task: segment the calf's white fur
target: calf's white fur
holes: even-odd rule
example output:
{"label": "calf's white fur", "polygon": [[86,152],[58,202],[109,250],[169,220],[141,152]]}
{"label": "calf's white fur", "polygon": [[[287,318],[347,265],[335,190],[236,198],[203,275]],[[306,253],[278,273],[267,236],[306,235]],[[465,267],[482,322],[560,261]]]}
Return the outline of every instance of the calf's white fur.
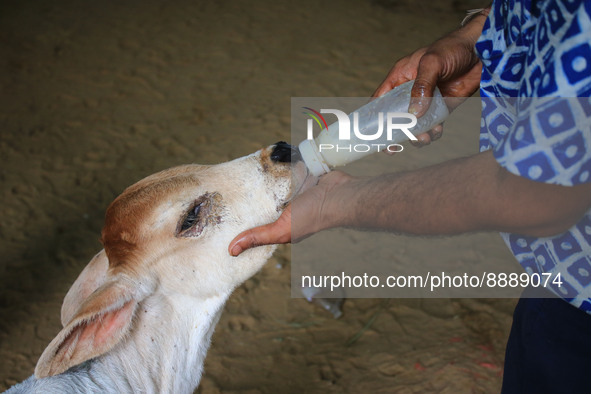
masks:
{"label": "calf's white fur", "polygon": [[210,339],[225,302],[235,288],[258,271],[274,251],[274,246],[263,246],[246,251],[238,257],[230,257],[227,248],[232,238],[243,230],[276,220],[291,194],[290,163],[277,163],[270,160],[270,147],[252,155],[215,166],[187,165],[166,170],[148,177],[125,190],[108,208],[102,238],[104,249],[93,258],[70,289],[63,302],[61,317],[63,328],[39,358],[34,375],[7,392],[72,393],[104,392],[115,393],[192,393],[198,385]]}

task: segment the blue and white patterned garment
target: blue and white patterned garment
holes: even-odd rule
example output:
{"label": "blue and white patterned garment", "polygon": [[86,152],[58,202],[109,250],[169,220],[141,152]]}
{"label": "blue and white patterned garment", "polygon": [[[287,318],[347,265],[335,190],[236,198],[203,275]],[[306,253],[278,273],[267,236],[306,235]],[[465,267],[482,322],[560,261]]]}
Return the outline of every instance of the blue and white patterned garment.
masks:
{"label": "blue and white patterned garment", "polygon": [[[523,0],[495,0],[476,47],[477,52],[483,63],[481,94],[483,105],[480,140],[480,151],[492,149],[499,164],[512,173],[536,181],[567,186],[591,182],[591,103],[589,99],[591,88],[591,1]],[[577,224],[564,233],[553,237],[539,238],[503,233],[503,238],[527,273],[560,273],[562,286],[551,285],[551,290],[569,302],[591,314],[591,209]]]}

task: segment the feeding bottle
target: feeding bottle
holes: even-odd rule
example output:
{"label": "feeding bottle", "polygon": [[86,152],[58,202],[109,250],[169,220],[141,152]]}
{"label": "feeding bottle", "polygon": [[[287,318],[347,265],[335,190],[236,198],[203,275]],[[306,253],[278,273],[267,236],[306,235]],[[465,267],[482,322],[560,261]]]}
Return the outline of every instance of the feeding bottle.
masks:
{"label": "feeding bottle", "polygon": [[331,168],[344,165],[357,160],[379,150],[397,146],[410,138],[410,134],[417,135],[427,131],[440,123],[450,114],[439,89],[436,88],[429,108],[425,114],[418,119],[408,113],[411,89],[414,81],[409,81],[393,89],[382,96],[373,100],[347,116],[340,116],[331,110],[323,110],[323,113],[335,113],[338,120],[322,130],[316,139],[307,139],[300,143],[299,148],[302,157],[311,174],[315,176],[319,176],[329,172]]}

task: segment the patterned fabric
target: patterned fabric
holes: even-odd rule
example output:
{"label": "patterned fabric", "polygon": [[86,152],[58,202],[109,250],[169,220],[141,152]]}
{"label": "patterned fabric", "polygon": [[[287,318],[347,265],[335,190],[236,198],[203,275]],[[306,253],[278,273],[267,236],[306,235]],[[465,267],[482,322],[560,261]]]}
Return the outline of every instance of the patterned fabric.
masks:
{"label": "patterned fabric", "polygon": [[[591,1],[571,0],[495,0],[475,49],[483,64],[481,92],[483,107],[480,140],[480,151],[492,149],[496,160],[511,173],[536,181],[567,186],[591,182],[591,121]],[[528,273],[561,273],[562,286],[550,285],[555,294],[591,314],[591,209],[578,223],[566,232],[553,237],[539,238],[503,233],[502,236],[520,263]]]}

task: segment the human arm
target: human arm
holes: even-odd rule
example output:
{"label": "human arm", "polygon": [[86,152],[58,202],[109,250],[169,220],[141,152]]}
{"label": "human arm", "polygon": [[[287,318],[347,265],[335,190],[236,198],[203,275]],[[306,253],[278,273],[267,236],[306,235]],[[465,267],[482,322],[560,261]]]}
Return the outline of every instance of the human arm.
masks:
{"label": "human arm", "polygon": [[[273,234],[282,234],[282,242],[288,242],[292,239],[300,239],[328,228],[347,227],[371,229],[419,235],[449,235],[475,231],[493,230],[511,232],[532,236],[548,236],[560,233],[571,227],[591,205],[591,183],[568,187],[536,182],[511,174],[497,163],[490,150],[482,153],[413,171],[368,178],[355,178],[339,172],[330,173],[322,178],[318,186],[312,188],[295,201],[288,214],[279,221],[268,225],[266,233],[251,230],[236,237],[230,246],[230,250],[237,245],[242,251],[253,246],[269,243],[278,243]],[[294,223],[290,216],[295,213],[299,219]],[[313,192],[308,198],[303,195]],[[291,223],[298,224],[292,229]]]}
{"label": "human arm", "polygon": [[391,174],[373,178],[354,178],[332,190],[331,195],[326,198],[315,221],[310,224],[310,233],[333,227],[355,227],[377,229],[420,235],[449,235],[474,231],[491,230],[511,232],[534,236],[549,236],[565,231],[579,219],[591,204],[591,183],[570,187],[541,183],[511,174],[497,163],[490,150],[476,155],[405,173]]}

